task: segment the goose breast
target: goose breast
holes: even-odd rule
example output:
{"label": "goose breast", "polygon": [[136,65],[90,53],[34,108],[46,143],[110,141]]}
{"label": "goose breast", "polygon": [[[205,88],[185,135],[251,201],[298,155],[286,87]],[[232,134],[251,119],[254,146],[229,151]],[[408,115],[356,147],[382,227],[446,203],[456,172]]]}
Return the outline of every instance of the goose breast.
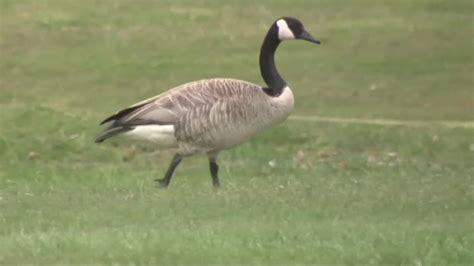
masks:
{"label": "goose breast", "polygon": [[[259,132],[285,120],[293,108],[294,101],[292,92],[290,88],[286,88],[280,96],[276,97],[270,97],[257,85],[252,84],[236,93],[223,93],[221,97],[217,97],[213,102],[190,109],[181,116],[177,121],[175,125],[175,134],[181,151],[185,154],[192,154],[198,152],[202,152],[217,151],[233,147],[249,139]],[[239,84],[233,84],[238,88]],[[223,92],[227,90],[226,89],[218,91]],[[246,85],[250,83],[244,82]]]}

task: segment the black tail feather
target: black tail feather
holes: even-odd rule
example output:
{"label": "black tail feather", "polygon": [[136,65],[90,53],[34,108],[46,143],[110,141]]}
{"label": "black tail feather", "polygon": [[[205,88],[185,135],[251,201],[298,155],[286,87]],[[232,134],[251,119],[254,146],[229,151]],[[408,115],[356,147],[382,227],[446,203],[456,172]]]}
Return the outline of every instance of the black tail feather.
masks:
{"label": "black tail feather", "polygon": [[120,134],[134,129],[134,127],[126,126],[121,126],[117,127],[113,127],[105,129],[104,131],[99,134],[95,140],[96,143],[100,143],[109,138],[118,134]]}
{"label": "black tail feather", "polygon": [[137,109],[141,107],[147,103],[143,103],[145,104],[142,104],[131,107],[124,109],[113,115],[103,120],[100,124],[101,125],[113,120],[118,120],[123,117],[131,113]]}

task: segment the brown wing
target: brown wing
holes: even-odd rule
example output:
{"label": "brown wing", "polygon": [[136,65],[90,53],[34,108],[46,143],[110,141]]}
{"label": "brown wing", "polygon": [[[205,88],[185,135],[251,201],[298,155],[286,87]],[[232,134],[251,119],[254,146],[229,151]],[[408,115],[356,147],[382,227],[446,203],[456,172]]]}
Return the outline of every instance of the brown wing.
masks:
{"label": "brown wing", "polygon": [[138,103],[130,107],[120,111],[104,120],[101,124],[113,121],[110,127],[125,126],[129,126],[153,124],[167,125],[168,124],[175,124],[179,118],[189,111],[200,106],[211,105],[219,100],[237,95],[245,94],[249,90],[262,89],[257,85],[240,80],[228,79],[210,79],[208,80],[202,80],[185,84],[154,97]]}

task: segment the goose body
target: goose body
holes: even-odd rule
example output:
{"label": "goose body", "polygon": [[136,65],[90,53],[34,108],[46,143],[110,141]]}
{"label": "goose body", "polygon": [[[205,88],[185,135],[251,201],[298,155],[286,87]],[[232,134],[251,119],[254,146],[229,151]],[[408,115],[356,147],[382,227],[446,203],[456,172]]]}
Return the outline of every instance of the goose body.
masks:
{"label": "goose body", "polygon": [[292,111],[294,104],[293,93],[277,72],[274,61],[274,53],[280,42],[287,39],[296,39],[299,33],[301,39],[319,43],[306,32],[300,22],[293,18],[286,17],[278,20],[271,26],[262,45],[260,56],[260,67],[262,75],[268,86],[264,87],[248,82],[235,79],[221,78],[201,80],[187,83],[126,108],[107,118],[102,122],[104,129],[97,138],[95,142],[101,142],[110,137],[121,134],[125,136],[147,140],[162,148],[177,148],[177,152],[164,178],[159,180],[161,185],[166,187],[169,183],[174,170],[184,157],[203,152],[209,156],[211,175],[215,186],[220,185],[217,175],[218,169],[216,158],[220,151],[231,148],[251,138],[256,134],[285,120]]}

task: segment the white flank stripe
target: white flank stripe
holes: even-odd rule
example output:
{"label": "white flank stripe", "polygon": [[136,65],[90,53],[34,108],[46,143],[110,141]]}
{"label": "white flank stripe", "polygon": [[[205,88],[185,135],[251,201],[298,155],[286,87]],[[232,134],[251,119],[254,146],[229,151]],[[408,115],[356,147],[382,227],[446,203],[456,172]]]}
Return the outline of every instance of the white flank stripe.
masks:
{"label": "white flank stripe", "polygon": [[134,130],[129,131],[124,134],[133,138],[141,139],[151,141],[165,147],[173,147],[177,146],[177,142],[174,133],[174,125],[143,125],[141,126],[136,126]]}
{"label": "white flank stripe", "polygon": [[370,125],[393,126],[400,126],[421,127],[425,127],[440,126],[450,128],[459,128],[474,129],[474,121],[431,121],[409,120],[380,119],[370,119],[348,118],[329,117],[311,116],[305,116],[293,115],[289,117],[290,120],[299,121],[326,122],[332,123],[347,124],[365,124]]}

